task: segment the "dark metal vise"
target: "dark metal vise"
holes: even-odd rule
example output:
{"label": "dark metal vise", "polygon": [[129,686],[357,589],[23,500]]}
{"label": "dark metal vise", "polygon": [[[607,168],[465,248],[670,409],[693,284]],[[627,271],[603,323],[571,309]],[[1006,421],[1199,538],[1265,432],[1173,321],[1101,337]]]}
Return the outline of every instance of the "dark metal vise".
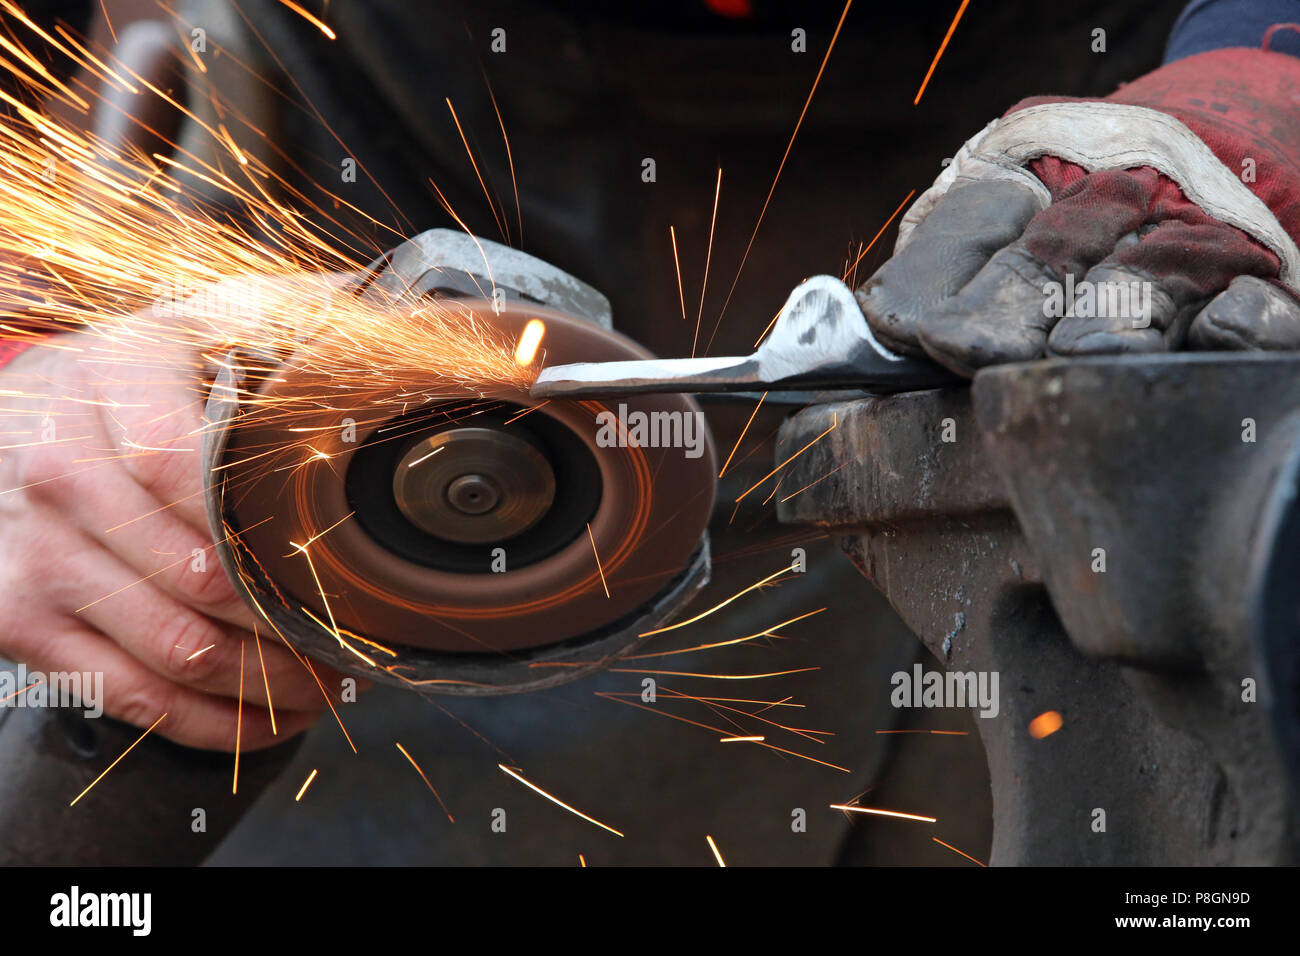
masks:
{"label": "dark metal vise", "polygon": [[[1028,363],[984,370],[970,388],[934,390],[810,407],[784,424],[776,456],[782,461],[836,422],[837,427],[792,462],[788,487],[816,484],[779,505],[781,520],[827,527],[930,651],[951,670],[999,672],[1002,699],[998,717],[978,720],[994,790],[994,864],[1277,864],[1297,862],[1300,753],[1300,355],[1174,354]],[[1030,734],[1030,721],[1049,710],[1061,714],[1062,728],[1048,737]]]}

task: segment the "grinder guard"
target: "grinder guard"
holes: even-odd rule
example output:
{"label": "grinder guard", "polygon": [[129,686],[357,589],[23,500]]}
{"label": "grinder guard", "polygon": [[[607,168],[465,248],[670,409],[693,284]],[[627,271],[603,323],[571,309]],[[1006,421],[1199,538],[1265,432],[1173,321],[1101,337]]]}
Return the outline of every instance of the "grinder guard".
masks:
{"label": "grinder guard", "polygon": [[[430,694],[489,695],[551,687],[589,673],[637,645],[708,582],[710,562],[707,529],[716,464],[706,428],[700,456],[690,459],[678,447],[604,447],[597,442],[599,402],[532,402],[522,390],[496,386],[477,392],[438,388],[460,410],[483,399],[486,406],[452,422],[442,401],[411,413],[411,393],[366,406],[353,443],[344,442],[337,427],[346,412],[321,406],[317,421],[294,417],[294,427],[315,426],[313,446],[329,455],[328,461],[288,470],[271,455],[285,426],[249,397],[267,396],[286,401],[319,393],[322,375],[295,365],[292,355],[269,371],[265,359],[233,353],[219,371],[207,402],[203,456],[209,521],[222,566],[260,617],[294,649],[356,675]],[[599,293],[544,263],[511,249],[446,230],[432,230],[378,260],[349,291],[412,305],[427,296],[452,300],[514,341],[531,318],[544,320],[547,361],[644,358],[642,347],[609,329],[608,303]],[[422,465],[421,444],[472,457],[485,473],[460,486],[461,524],[445,540],[427,531],[446,516],[412,509],[394,468]],[[499,542],[480,532],[480,493],[492,499],[502,489],[536,496],[516,509]],[[703,428],[703,417],[692,398],[671,394],[630,400],[636,410],[691,416]],[[492,565],[497,544],[505,548],[506,572]],[[311,539],[311,561],[290,544]],[[521,468],[541,475],[536,481],[521,481]]]}

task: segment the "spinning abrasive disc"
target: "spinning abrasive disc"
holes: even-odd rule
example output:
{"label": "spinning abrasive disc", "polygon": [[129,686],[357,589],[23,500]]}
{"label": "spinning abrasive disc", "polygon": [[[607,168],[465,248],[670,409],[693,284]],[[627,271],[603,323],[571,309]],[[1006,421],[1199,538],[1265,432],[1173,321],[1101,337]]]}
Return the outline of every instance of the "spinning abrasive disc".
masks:
{"label": "spinning abrasive disc", "polygon": [[[247,375],[237,364],[223,372],[209,403],[209,511],[223,563],[284,638],[301,651],[367,677],[431,692],[471,694],[498,693],[557,684],[599,666],[663,622],[708,579],[707,523],[713,501],[715,458],[703,415],[686,395],[640,395],[623,402],[533,402],[525,381],[508,384],[445,380],[410,369],[388,370],[374,388],[339,388],[338,373],[294,355],[273,369]],[[545,324],[540,364],[649,358],[639,345],[584,318],[518,302],[496,311],[483,299],[456,302],[463,318],[508,343],[517,342],[530,321]]]}

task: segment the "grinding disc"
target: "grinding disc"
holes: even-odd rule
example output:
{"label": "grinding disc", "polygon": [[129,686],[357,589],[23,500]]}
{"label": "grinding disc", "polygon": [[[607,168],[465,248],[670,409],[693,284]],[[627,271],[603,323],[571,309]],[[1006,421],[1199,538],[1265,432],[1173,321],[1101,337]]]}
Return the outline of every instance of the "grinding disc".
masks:
{"label": "grinding disc", "polygon": [[[210,482],[209,512],[223,563],[272,625],[301,650],[372,678],[451,693],[490,693],[549,685],[585,672],[628,648],[707,580],[707,521],[712,508],[716,462],[703,415],[693,400],[684,395],[644,395],[617,402],[531,401],[524,388],[414,380],[361,399],[333,388],[329,376],[290,357],[274,370],[251,376],[234,360],[213,392],[207,415],[214,424],[205,454]],[[548,308],[515,302],[498,313],[482,301],[456,304],[513,343],[531,319],[544,322],[545,364],[650,358],[646,350],[622,335]],[[638,421],[662,426],[637,433]]]}

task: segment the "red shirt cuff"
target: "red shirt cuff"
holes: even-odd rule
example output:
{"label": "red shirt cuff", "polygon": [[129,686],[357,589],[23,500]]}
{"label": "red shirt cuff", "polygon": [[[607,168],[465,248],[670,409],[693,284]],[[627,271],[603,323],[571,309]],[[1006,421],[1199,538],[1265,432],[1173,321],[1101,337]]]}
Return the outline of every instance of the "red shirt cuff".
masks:
{"label": "red shirt cuff", "polygon": [[37,339],[29,340],[0,340],[0,368],[6,366],[14,359],[29,348],[39,343]]}

